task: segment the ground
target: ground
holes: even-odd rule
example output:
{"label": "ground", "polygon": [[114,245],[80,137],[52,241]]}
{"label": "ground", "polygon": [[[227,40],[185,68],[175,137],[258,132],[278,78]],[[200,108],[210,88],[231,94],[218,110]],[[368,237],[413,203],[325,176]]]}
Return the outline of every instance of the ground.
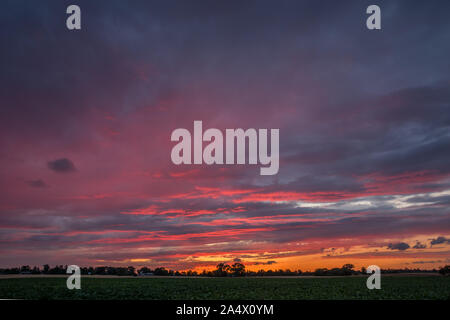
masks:
{"label": "ground", "polygon": [[0,299],[7,299],[146,299],[283,299],[423,299],[450,299],[450,277],[430,276],[382,276],[381,290],[368,290],[366,286],[366,277],[306,278],[160,278],[144,278],[140,277],[130,278],[103,278],[81,277],[81,290],[67,290],[66,285],[66,277],[40,277],[0,278]]}

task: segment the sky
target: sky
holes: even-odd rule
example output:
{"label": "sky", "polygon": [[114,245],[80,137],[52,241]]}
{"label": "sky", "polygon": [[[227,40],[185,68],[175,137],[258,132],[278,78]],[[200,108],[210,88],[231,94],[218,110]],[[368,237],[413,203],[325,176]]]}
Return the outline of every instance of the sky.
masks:
{"label": "sky", "polygon": [[[179,270],[212,268],[220,262],[243,262],[249,270],[268,269],[312,270],[352,263],[358,268],[375,264],[383,268],[436,268],[450,263],[450,26],[450,2],[446,1],[41,1],[6,0],[0,6],[0,268],[27,265],[60,264],[164,267]],[[260,176],[259,165],[174,165],[170,156],[174,143],[169,139],[174,128],[186,128],[192,132],[194,120],[202,120],[204,128],[280,128],[280,167],[277,175]],[[80,5],[82,30],[70,31],[66,29],[66,7],[71,4]],[[382,30],[366,29],[366,7],[375,3],[381,7]]]}

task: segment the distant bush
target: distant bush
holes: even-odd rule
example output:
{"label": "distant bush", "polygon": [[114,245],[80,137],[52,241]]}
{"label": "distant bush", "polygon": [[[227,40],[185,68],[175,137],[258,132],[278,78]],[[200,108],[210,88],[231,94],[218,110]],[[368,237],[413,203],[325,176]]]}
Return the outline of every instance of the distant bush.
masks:
{"label": "distant bush", "polygon": [[335,268],[331,269],[323,268],[316,269],[313,274],[313,275],[318,276],[342,276],[358,274],[358,272],[354,270],[353,271],[354,265],[350,264],[346,264],[341,268]]}
{"label": "distant bush", "polygon": [[447,265],[443,267],[439,270],[439,273],[445,276],[446,276],[450,275],[450,265]]}

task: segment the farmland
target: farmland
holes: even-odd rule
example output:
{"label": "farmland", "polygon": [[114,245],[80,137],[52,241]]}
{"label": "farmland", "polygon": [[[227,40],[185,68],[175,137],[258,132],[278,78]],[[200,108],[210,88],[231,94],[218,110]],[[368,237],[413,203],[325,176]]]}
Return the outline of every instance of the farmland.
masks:
{"label": "farmland", "polygon": [[204,299],[208,300],[259,299],[294,300],[327,299],[355,299],[359,300],[374,299],[450,299],[450,277],[434,276],[412,276],[390,276],[382,277],[381,290],[367,290],[366,285],[366,277],[345,277],[323,278],[317,277],[299,278],[174,278],[155,277],[149,278],[138,277],[130,278],[82,277],[81,290],[67,290],[66,285],[66,277],[37,277],[15,278],[0,278],[0,299],[99,299],[103,300],[114,299],[138,299],[191,300]]}

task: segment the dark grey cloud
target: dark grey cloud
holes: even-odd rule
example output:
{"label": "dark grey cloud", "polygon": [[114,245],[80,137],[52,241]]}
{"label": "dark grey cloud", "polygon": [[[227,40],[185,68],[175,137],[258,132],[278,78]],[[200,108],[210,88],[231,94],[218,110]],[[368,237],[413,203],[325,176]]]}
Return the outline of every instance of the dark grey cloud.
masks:
{"label": "dark grey cloud", "polygon": [[253,264],[255,265],[270,265],[278,263],[274,260],[268,260],[270,261],[262,262],[257,262]]}
{"label": "dark grey cloud", "polygon": [[445,262],[450,260],[420,260],[418,261],[414,261],[411,263],[407,263],[410,264],[432,264]]}
{"label": "dark grey cloud", "polygon": [[47,164],[49,169],[59,173],[67,173],[76,171],[76,168],[73,162],[69,159],[65,158],[61,158],[53,161],[49,161]]}
{"label": "dark grey cloud", "polygon": [[408,249],[409,248],[410,248],[409,244],[408,244],[404,242],[400,242],[398,243],[389,243],[389,245],[387,247],[388,249],[395,250],[403,251]]}
{"label": "dark grey cloud", "polygon": [[418,241],[417,241],[415,245],[412,247],[415,249],[423,249],[427,248],[426,244],[423,244]]}
{"label": "dark grey cloud", "polygon": [[38,180],[33,180],[27,181],[27,184],[32,187],[37,188],[44,188],[49,186],[41,179],[36,179]]}
{"label": "dark grey cloud", "polygon": [[[323,190],[324,186],[332,190],[340,187],[349,191],[363,189],[361,182],[349,179],[350,174],[367,174],[375,171],[387,175],[426,170],[441,173],[449,173],[450,151],[447,147],[450,143],[448,128],[450,124],[450,116],[447,110],[450,105],[450,86],[447,82],[431,84],[425,87],[412,87],[389,92],[379,96],[358,101],[336,107],[344,116],[340,116],[329,112],[321,113],[314,116],[314,126],[308,129],[307,134],[297,134],[293,131],[283,143],[281,150],[287,150],[282,162],[292,170],[296,168],[301,175],[298,182],[291,184],[300,189],[306,185]],[[329,136],[330,132],[339,132],[334,136]],[[321,108],[334,109],[329,106]],[[351,118],[345,115],[351,113]]]}
{"label": "dark grey cloud", "polygon": [[442,236],[439,236],[439,237],[435,239],[431,239],[431,245],[441,244],[445,243],[449,243],[450,245],[450,239],[447,238]]}

